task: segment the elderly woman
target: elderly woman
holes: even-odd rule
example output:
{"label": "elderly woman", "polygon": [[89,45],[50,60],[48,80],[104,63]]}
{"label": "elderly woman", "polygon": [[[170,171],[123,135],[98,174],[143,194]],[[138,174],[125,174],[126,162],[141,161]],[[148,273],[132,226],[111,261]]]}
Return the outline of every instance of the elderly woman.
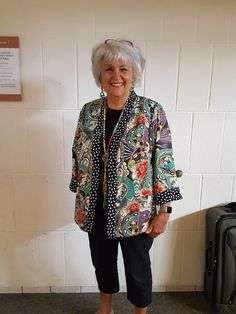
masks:
{"label": "elderly woman", "polygon": [[147,313],[147,307],[152,301],[152,278],[149,251],[155,237],[164,232],[171,212],[170,202],[182,198],[176,180],[176,175],[172,151],[171,136],[165,113],[161,105],[153,100],[137,95],[134,91],[134,87],[140,84],[145,62],[140,49],[130,41],[109,39],[93,48],[92,56],[92,68],[94,77],[97,84],[101,89],[100,98],[84,105],[80,113],[72,150],[73,158],[73,168],[70,189],[76,193],[75,220],[82,230],[88,232],[91,255],[100,292],[100,305],[97,314],[112,314],[112,294],[119,291],[117,264],[118,245],[120,244],[123,256],[127,288],[127,298],[134,306],[135,314],[142,314]]}

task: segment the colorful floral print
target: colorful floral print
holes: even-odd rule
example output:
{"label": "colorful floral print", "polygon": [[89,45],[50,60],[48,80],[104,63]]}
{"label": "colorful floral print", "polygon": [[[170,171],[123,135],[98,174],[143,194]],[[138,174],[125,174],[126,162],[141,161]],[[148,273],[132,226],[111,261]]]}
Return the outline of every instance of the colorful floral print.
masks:
{"label": "colorful floral print", "polygon": [[[172,153],[171,135],[165,113],[160,104],[147,98],[138,96],[133,92],[124,110],[118,126],[118,133],[111,142],[111,159],[108,163],[108,206],[108,237],[124,237],[136,235],[145,232],[149,222],[161,204],[182,198],[177,184],[174,161]],[[73,168],[70,189],[76,193],[75,220],[83,231],[91,232],[95,213],[96,191],[98,168],[97,155],[99,147],[98,143],[102,132],[102,109],[103,101],[99,99],[85,105],[81,111],[73,146]]]}

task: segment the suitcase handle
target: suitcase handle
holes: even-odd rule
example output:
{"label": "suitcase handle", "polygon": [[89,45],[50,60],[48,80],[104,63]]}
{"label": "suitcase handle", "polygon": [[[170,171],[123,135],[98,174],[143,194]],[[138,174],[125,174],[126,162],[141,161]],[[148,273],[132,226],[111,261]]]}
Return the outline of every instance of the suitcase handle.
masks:
{"label": "suitcase handle", "polygon": [[233,202],[229,203],[224,207],[229,208],[225,211],[230,212],[234,212],[232,213],[236,212],[236,202]]}
{"label": "suitcase handle", "polygon": [[209,243],[209,246],[206,251],[206,268],[208,272],[208,275],[211,275],[212,269],[212,252],[213,244],[211,240]]}

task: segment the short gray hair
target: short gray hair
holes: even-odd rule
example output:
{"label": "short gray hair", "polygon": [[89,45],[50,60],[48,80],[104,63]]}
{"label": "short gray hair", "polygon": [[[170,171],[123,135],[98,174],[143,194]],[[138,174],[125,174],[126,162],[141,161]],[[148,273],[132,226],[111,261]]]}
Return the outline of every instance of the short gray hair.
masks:
{"label": "short gray hair", "polygon": [[121,60],[124,62],[132,65],[133,73],[133,87],[141,85],[142,75],[145,64],[145,60],[139,47],[135,45],[131,42],[127,40],[123,39],[109,39],[104,42],[97,45],[93,47],[91,60],[92,62],[92,70],[97,86],[101,86],[100,76],[101,70],[101,62],[105,59],[110,59],[114,61]]}

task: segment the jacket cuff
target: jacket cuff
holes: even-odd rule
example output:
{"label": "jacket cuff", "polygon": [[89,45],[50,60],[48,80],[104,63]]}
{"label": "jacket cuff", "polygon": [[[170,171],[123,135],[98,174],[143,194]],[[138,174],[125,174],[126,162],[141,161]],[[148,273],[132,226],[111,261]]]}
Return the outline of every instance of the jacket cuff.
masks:
{"label": "jacket cuff", "polygon": [[70,191],[76,193],[77,192],[77,188],[78,186],[77,181],[76,181],[72,179],[71,180],[71,181],[69,185],[69,187]]}
{"label": "jacket cuff", "polygon": [[154,199],[156,204],[162,204],[177,200],[179,200],[183,198],[180,192],[179,187],[174,187],[176,188],[167,189],[166,191],[156,194],[155,199]]}

